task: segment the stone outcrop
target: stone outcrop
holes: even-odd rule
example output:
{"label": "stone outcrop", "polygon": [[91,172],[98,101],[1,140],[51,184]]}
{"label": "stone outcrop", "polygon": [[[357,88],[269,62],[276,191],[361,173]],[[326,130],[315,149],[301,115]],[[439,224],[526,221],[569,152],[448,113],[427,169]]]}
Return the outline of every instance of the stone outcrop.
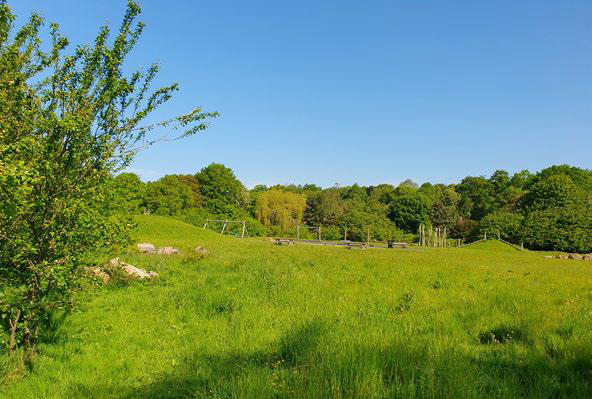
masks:
{"label": "stone outcrop", "polygon": [[137,246],[138,250],[143,253],[152,253],[156,252],[156,249],[154,245],[149,243],[138,243]]}
{"label": "stone outcrop", "polygon": [[175,254],[179,253],[179,250],[175,248],[171,247],[161,247],[163,248],[159,248],[157,252],[159,254],[163,254],[168,255]]}
{"label": "stone outcrop", "polygon": [[568,254],[561,254],[553,256],[545,256],[545,258],[550,258],[559,259],[566,260],[564,259],[577,260],[592,261],[592,253],[590,254],[581,254],[572,253]]}
{"label": "stone outcrop", "polygon": [[149,272],[145,270],[124,262],[119,259],[121,258],[115,258],[110,261],[110,266],[113,268],[120,268],[128,274],[128,276],[137,278],[142,279],[151,278],[159,275],[155,272],[151,271]]}

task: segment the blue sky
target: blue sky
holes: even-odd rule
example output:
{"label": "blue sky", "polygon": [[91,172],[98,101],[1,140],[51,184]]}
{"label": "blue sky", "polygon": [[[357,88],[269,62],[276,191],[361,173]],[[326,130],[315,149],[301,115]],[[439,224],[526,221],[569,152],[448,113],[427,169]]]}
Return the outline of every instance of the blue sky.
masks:
{"label": "blue sky", "polygon": [[[168,1],[144,0],[142,19],[148,27],[130,58],[130,69],[159,61],[162,67],[159,83],[179,82],[182,91],[153,117],[160,118],[183,113],[198,105],[222,114],[204,134],[186,140],[154,146],[137,157],[132,168],[148,181],[169,173],[194,173],[213,161],[228,165],[246,185],[283,183],[330,185],[397,183],[409,177],[418,182],[456,182],[468,175],[489,175],[496,169],[535,171],[553,164],[564,163],[592,169],[592,4],[589,0],[403,1],[302,0],[298,2],[276,1]],[[8,0],[21,21],[33,10],[61,24],[62,31],[76,43],[91,42],[103,22],[117,29],[126,4],[124,0],[85,1],[65,0]]]}

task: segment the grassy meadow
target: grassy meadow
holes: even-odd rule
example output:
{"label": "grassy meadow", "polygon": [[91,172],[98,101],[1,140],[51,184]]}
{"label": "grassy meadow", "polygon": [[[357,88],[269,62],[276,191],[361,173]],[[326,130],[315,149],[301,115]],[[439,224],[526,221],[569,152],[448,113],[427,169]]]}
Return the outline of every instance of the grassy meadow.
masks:
{"label": "grassy meadow", "polygon": [[[135,239],[183,249],[182,255],[141,255],[131,249],[120,257],[125,261],[160,274],[154,281],[102,286],[75,312],[66,317],[40,347],[40,354],[30,371],[13,371],[7,358],[0,359],[0,398],[441,398],[592,397],[592,266],[590,262],[544,259],[543,253],[521,252],[494,240],[462,248],[359,251],[309,245],[277,246],[264,239],[238,239],[214,233],[165,217],[141,216]],[[209,249],[210,255],[201,261],[190,254],[197,244]]]}

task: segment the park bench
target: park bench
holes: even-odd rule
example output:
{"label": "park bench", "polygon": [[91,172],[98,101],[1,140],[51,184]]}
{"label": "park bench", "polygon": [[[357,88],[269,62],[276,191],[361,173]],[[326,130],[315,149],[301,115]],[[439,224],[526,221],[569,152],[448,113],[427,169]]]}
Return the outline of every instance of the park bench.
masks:
{"label": "park bench", "polygon": [[404,242],[400,242],[388,241],[387,243],[387,247],[390,248],[406,248],[408,247],[408,243]]}
{"label": "park bench", "polygon": [[346,249],[356,249],[365,250],[367,246],[366,243],[360,242],[350,242],[346,244]]}
{"label": "park bench", "polygon": [[296,242],[294,240],[288,239],[276,239],[275,242],[276,245],[292,245]]}

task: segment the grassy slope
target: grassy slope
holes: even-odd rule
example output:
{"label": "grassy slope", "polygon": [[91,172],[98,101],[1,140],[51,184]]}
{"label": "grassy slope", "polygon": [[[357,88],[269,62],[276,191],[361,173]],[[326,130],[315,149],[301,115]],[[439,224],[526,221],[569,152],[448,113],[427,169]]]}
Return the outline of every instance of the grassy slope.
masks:
{"label": "grassy slope", "polygon": [[[69,317],[51,343],[44,344],[34,369],[26,378],[0,389],[0,397],[15,398],[115,397],[132,398],[179,397],[521,397],[590,397],[592,393],[592,305],[590,263],[543,259],[540,253],[520,252],[500,243],[488,242],[458,249],[388,250],[349,251],[342,248],[297,245],[292,247],[276,246],[262,239],[236,240],[166,218],[152,216],[139,218],[138,240],[188,249],[201,244],[211,251],[210,257],[195,263],[181,263],[184,256],[122,255],[126,261],[162,274],[154,283],[133,283],[126,287],[103,287],[82,309]],[[500,340],[511,335],[510,342],[491,344],[491,334]]]}

